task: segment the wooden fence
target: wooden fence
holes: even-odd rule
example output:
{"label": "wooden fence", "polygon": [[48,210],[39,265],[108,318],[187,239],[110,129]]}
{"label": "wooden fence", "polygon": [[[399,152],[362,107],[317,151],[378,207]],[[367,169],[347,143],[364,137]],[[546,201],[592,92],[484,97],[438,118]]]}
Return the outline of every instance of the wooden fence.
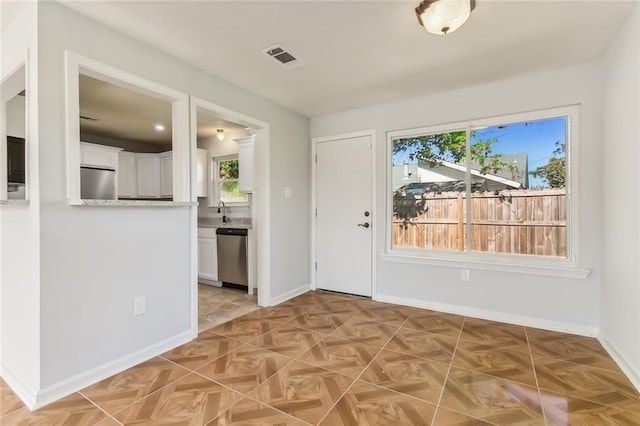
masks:
{"label": "wooden fence", "polygon": [[[520,190],[502,191],[497,195],[493,192],[473,193],[471,197],[471,250],[481,252],[551,256],[566,257],[567,249],[566,218],[566,189]],[[461,192],[450,192],[440,194],[430,193],[424,195],[424,213],[413,220],[403,221],[394,216],[392,235],[392,244],[394,248],[415,248],[454,251],[466,250],[466,227],[467,223],[466,200]]]}

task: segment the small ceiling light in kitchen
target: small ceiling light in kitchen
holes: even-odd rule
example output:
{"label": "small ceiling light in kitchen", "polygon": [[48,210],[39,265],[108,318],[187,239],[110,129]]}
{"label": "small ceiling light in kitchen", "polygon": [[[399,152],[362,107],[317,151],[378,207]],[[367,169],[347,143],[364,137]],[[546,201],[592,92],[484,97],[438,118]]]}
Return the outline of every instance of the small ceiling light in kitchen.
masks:
{"label": "small ceiling light in kitchen", "polygon": [[154,128],[156,132],[163,132],[165,129],[164,125],[163,125],[159,123],[154,125]]}
{"label": "small ceiling light in kitchen", "polygon": [[475,0],[423,0],[415,10],[420,24],[429,32],[434,34],[443,35],[453,32],[463,25],[469,17],[471,12],[475,7]]}
{"label": "small ceiling light in kitchen", "polygon": [[225,134],[224,129],[217,129],[217,138],[219,141],[223,141],[225,138]]}

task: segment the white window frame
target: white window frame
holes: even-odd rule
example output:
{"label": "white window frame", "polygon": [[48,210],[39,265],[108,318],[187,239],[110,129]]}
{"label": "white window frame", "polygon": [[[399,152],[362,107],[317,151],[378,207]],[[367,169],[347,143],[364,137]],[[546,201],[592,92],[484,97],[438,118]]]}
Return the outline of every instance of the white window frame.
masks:
{"label": "white window frame", "polygon": [[[386,251],[380,256],[383,260],[406,263],[431,264],[429,265],[505,271],[577,278],[586,278],[591,271],[580,267],[578,250],[579,244],[579,213],[576,207],[579,203],[577,187],[579,180],[579,119],[580,110],[578,105],[572,105],[533,111],[457,122],[411,129],[391,131],[387,132],[387,182],[385,230],[386,238]],[[392,248],[393,199],[392,182],[392,146],[395,139],[467,129],[467,152],[470,148],[469,135],[473,129],[567,116],[567,144],[566,148],[567,168],[567,257],[555,258],[546,256],[524,255],[472,252],[469,248],[465,251],[444,251],[425,249]],[[467,225],[465,232],[470,232]]]}
{"label": "white window frame", "polygon": [[[192,205],[198,200],[191,197],[190,165],[191,155],[189,117],[189,96],[186,94],[70,51],[65,51],[66,109],[67,179],[67,196],[69,205],[102,205],[106,206],[129,205],[151,206],[180,205]],[[80,190],[80,161],[79,84],[79,74],[85,75],[148,95],[172,103],[172,149],[173,183],[173,201],[129,201],[119,202],[115,200],[82,200]]]}
{"label": "white window frame", "polygon": [[[229,155],[213,157],[213,196],[214,206],[217,206],[221,198],[221,184],[224,182],[230,182],[239,181],[239,179],[228,179],[224,180],[220,179],[220,171],[219,166],[221,162],[233,160],[239,160],[239,154],[233,154]],[[249,194],[244,193],[247,198],[246,202],[225,202],[226,207],[246,207],[251,205]]]}

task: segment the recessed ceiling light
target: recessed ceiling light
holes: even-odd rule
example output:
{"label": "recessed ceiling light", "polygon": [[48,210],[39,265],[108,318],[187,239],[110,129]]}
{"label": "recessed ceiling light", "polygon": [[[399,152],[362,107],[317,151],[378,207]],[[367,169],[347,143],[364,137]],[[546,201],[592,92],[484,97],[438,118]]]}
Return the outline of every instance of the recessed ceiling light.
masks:
{"label": "recessed ceiling light", "polygon": [[160,124],[156,124],[155,123],[154,128],[157,132],[163,132],[165,129],[164,125]]}

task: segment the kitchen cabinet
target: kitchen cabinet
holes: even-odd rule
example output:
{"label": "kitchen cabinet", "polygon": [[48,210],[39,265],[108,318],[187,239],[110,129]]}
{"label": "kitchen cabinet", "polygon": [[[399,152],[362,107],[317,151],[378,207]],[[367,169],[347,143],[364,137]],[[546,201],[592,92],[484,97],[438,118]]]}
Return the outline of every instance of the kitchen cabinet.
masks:
{"label": "kitchen cabinet", "polygon": [[172,172],[173,168],[172,152],[167,152],[159,154],[160,180],[160,197],[169,197],[173,195],[173,176]]}
{"label": "kitchen cabinet", "polygon": [[196,197],[208,197],[208,183],[209,155],[207,150],[198,148],[196,154]]}
{"label": "kitchen cabinet", "polygon": [[118,198],[152,198],[171,197],[173,193],[173,173],[172,152],[167,152],[159,154],[137,153],[122,151],[118,157]]}
{"label": "kitchen cabinet", "polygon": [[198,278],[207,281],[218,281],[217,249],[216,228],[198,228]]}
{"label": "kitchen cabinet", "polygon": [[160,193],[160,160],[157,154],[136,154],[136,176],[137,180],[136,185],[136,197],[159,197]]}
{"label": "kitchen cabinet", "polygon": [[254,149],[255,135],[243,138],[235,139],[234,140],[238,145],[239,171],[239,192],[252,193],[255,187],[254,176]]}
{"label": "kitchen cabinet", "polygon": [[103,168],[117,170],[118,166],[118,154],[123,148],[119,148],[94,144],[84,142],[80,142],[81,158],[81,166]]}
{"label": "kitchen cabinet", "polygon": [[118,197],[126,198],[127,197],[135,197],[137,193],[136,188],[135,158],[135,154],[130,152],[122,151],[118,155],[118,167],[117,171],[118,179]]}

